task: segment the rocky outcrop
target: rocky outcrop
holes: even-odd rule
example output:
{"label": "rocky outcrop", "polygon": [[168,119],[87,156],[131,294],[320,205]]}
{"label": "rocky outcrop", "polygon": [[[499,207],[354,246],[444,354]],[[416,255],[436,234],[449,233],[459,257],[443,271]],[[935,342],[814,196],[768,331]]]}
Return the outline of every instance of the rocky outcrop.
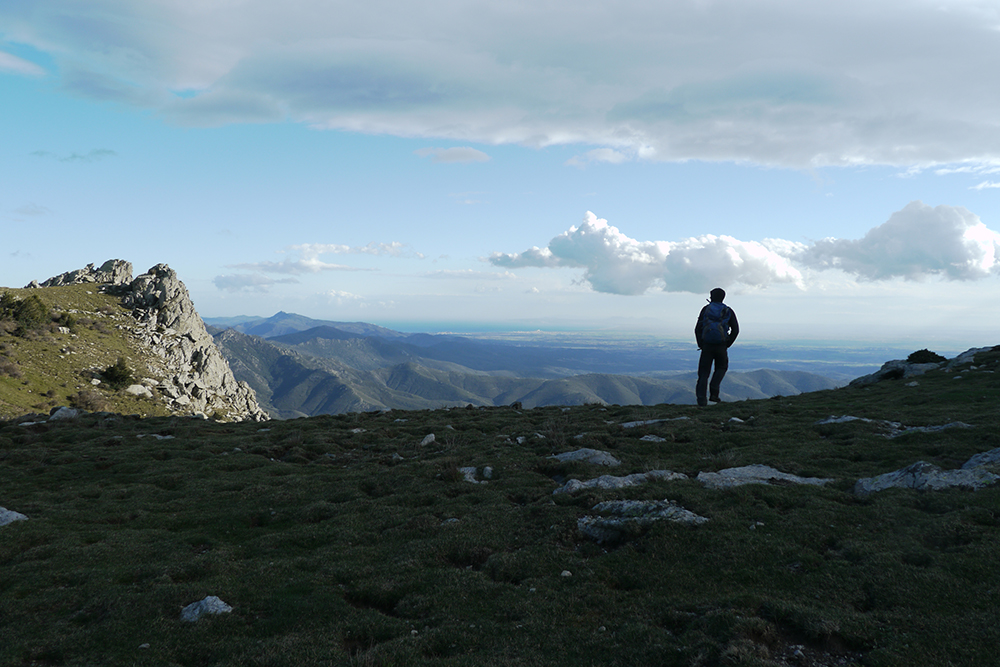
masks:
{"label": "rocky outcrop", "polygon": [[956,487],[975,490],[995,484],[1000,477],[986,470],[980,464],[972,467],[952,470],[943,470],[939,467],[924,461],[919,461],[902,469],[870,478],[858,479],[854,491],[856,495],[864,496],[891,488],[905,488],[925,491],[946,489]]}
{"label": "rocky outcrop", "polygon": [[615,542],[619,541],[626,535],[644,530],[659,521],[667,521],[695,526],[708,522],[707,518],[698,515],[669,500],[656,501],[630,500],[600,502],[591,509],[602,514],[597,516],[585,516],[578,519],[578,529],[583,535],[600,543]]}
{"label": "rocky outcrop", "polygon": [[81,269],[64,273],[49,279],[42,283],[33,280],[25,288],[50,287],[86,283],[108,284],[117,286],[131,284],[133,268],[132,264],[126,261],[113,259],[107,261],[98,268],[92,263]]}
{"label": "rocky outcrop", "polygon": [[929,371],[941,368],[952,370],[964,365],[973,363],[975,354],[995,349],[991,347],[973,348],[947,361],[928,363],[912,363],[905,360],[893,360],[887,362],[875,373],[859,377],[850,382],[850,386],[865,386],[885,380],[898,379],[906,379],[925,374]]}
{"label": "rocky outcrop", "polygon": [[1,507],[0,508],[0,526],[4,526],[17,521],[27,520],[28,517],[18,512]]}
{"label": "rocky outcrop", "polygon": [[109,260],[96,269],[93,263],[82,269],[65,273],[40,283],[36,281],[27,286],[36,288],[93,283],[103,292],[120,297],[122,305],[131,310],[134,321],[118,328],[128,330],[136,344],[146,352],[149,368],[143,370],[154,376],[128,388],[129,393],[151,398],[149,387],[155,387],[174,413],[208,416],[230,421],[263,421],[268,418],[257,402],[255,393],[246,383],[238,382],[195,309],[186,288],[174,271],[164,264],[159,264],[132,280],[132,264],[122,260]]}
{"label": "rocky outcrop", "polygon": [[245,383],[236,381],[227,362],[218,349],[193,305],[186,288],[173,270],[164,264],[158,264],[131,282],[122,297],[122,304],[131,310],[136,322],[132,332],[162,360],[167,373],[157,388],[177,411],[213,415],[235,421],[255,420],[262,421],[268,418],[258,404],[253,390]]}
{"label": "rocky outcrop", "polygon": [[835,480],[826,478],[803,477],[781,472],[770,466],[755,464],[740,467],[724,469],[717,472],[700,472],[696,479],[711,489],[726,489],[747,484],[800,484],[821,486]]}

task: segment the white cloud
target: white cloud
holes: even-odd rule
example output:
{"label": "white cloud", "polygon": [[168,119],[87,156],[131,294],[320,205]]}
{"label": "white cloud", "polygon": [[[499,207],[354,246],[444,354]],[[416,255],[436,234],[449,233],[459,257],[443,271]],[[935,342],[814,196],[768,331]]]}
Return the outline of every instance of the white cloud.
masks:
{"label": "white cloud", "polygon": [[86,153],[82,153],[73,152],[67,155],[61,156],[48,151],[39,150],[32,153],[33,156],[50,159],[54,159],[61,162],[74,162],[91,163],[112,157],[117,157],[117,153],[113,150],[107,149],[92,149]]}
{"label": "white cloud", "polygon": [[566,161],[566,164],[570,166],[585,166],[590,163],[601,162],[613,164],[619,164],[626,161],[630,158],[625,154],[616,150],[608,148],[601,148],[588,151],[580,156],[575,156]]}
{"label": "white cloud", "polygon": [[436,279],[463,280],[481,280],[494,281],[515,279],[517,277],[513,273],[506,271],[501,273],[489,271],[477,271],[470,269],[464,270],[443,270],[426,273],[424,277]]}
{"label": "white cloud", "polygon": [[421,157],[426,157],[431,156],[434,163],[464,163],[485,162],[491,159],[486,153],[470,147],[454,147],[452,148],[425,148],[415,151],[415,154]]}
{"label": "white cloud", "polygon": [[526,267],[567,267],[584,269],[584,279],[595,291],[618,294],[637,295],[655,287],[670,291],[705,292],[716,286],[738,283],[754,287],[764,287],[775,282],[801,283],[802,276],[785,258],[757,242],[744,242],[732,237],[708,235],[686,239],[678,242],[640,241],[631,238],[588,211],[583,223],[552,239],[546,248],[535,247],[516,254],[493,253],[489,259],[494,265],[511,268]]}
{"label": "white cloud", "polygon": [[423,259],[423,254],[407,250],[405,245],[399,242],[383,243],[373,242],[363,246],[349,246],[341,244],[301,244],[289,246],[284,250],[289,256],[279,262],[268,261],[230,265],[226,268],[238,269],[259,272],[297,275],[317,273],[325,271],[369,271],[373,269],[355,267],[350,265],[330,263],[319,259],[325,255],[373,255],[398,257],[407,256]]}
{"label": "white cloud", "polygon": [[811,245],[785,240],[742,241],[729,236],[704,235],[674,242],[634,240],[588,211],[583,223],[552,239],[545,248],[533,247],[520,253],[493,253],[488,260],[498,267],[583,268],[583,280],[598,292],[628,295],[642,294],[655,287],[669,292],[706,292],[716,286],[729,287],[737,284],[758,289],[783,282],[803,287],[817,279],[811,272],[836,269],[866,281],[900,278],[913,281],[938,275],[951,280],[976,280],[1000,273],[1000,234],[986,227],[978,217],[962,207],[940,206],[933,208],[916,200],[892,215],[887,222],[871,230],[860,240],[824,239]]}
{"label": "white cloud", "polygon": [[940,206],[932,207],[915,200],[891,216],[887,222],[871,230],[860,240],[824,239],[805,249],[788,254],[795,262],[817,269],[836,268],[865,280],[883,280],[897,277],[912,280],[938,275],[953,280],[976,280],[996,274],[1000,268],[1000,234],[990,229],[975,215],[963,207]]}
{"label": "white cloud", "polygon": [[255,292],[267,292],[272,285],[281,284],[299,283],[296,279],[292,278],[277,280],[263,275],[257,274],[233,275],[218,275],[212,280],[218,289],[230,292],[242,292],[246,291]]}
{"label": "white cloud", "polygon": [[[1000,107],[1000,88],[991,69],[1000,39],[992,3],[846,0],[839,2],[688,0],[667,3],[537,0],[530,3],[471,0],[460,7],[445,0],[411,3],[388,0],[350,4],[297,0],[293,4],[191,0],[103,0],[68,4],[59,0],[0,2],[0,35],[51,57],[62,88],[78,95],[152,109],[176,122],[193,125],[291,120],[323,128],[488,144],[515,143],[536,146],[577,143],[610,152],[580,157],[583,162],[634,154],[643,159],[747,160],[772,165],[932,164],[1000,160],[1000,133],[995,132],[995,110]],[[39,75],[38,67],[5,52],[0,70]]]}
{"label": "white cloud", "polygon": [[46,75],[45,69],[31,62],[18,57],[6,52],[0,51],[0,72],[7,72],[21,75],[38,77]]}
{"label": "white cloud", "polygon": [[970,189],[977,190],[1000,188],[1000,182],[989,181],[985,181],[973,186],[971,186]]}

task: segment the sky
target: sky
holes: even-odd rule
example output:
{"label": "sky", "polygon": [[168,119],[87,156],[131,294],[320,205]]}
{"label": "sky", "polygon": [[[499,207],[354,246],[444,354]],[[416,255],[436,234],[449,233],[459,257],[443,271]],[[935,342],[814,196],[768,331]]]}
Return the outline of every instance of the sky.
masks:
{"label": "sky", "polygon": [[1000,4],[970,0],[878,0],[806,3],[797,0],[497,1],[159,0],[3,0],[0,17],[0,285],[15,287],[115,257],[133,262],[136,275],[161,262],[178,271],[202,316],[271,315],[280,310],[328,320],[370,322],[406,331],[575,330],[655,332],[670,340],[691,339],[696,316],[713,286],[725,288],[746,340],[808,339],[964,350],[1000,342]]}

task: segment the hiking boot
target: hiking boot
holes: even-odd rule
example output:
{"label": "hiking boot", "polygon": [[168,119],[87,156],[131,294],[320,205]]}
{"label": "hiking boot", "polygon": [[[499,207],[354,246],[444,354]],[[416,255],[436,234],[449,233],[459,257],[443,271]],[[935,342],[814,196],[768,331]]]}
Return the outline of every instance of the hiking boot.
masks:
{"label": "hiking boot", "polygon": [[711,396],[709,397],[709,401],[717,403],[723,402],[722,401],[720,397],[716,395],[717,396]]}

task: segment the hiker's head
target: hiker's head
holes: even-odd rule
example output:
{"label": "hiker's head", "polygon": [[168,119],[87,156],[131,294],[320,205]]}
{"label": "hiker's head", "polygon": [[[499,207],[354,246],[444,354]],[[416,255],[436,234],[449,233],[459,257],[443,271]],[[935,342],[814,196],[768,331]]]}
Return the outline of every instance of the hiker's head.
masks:
{"label": "hiker's head", "polygon": [[716,288],[710,291],[711,302],[723,302],[727,293],[721,288]]}

